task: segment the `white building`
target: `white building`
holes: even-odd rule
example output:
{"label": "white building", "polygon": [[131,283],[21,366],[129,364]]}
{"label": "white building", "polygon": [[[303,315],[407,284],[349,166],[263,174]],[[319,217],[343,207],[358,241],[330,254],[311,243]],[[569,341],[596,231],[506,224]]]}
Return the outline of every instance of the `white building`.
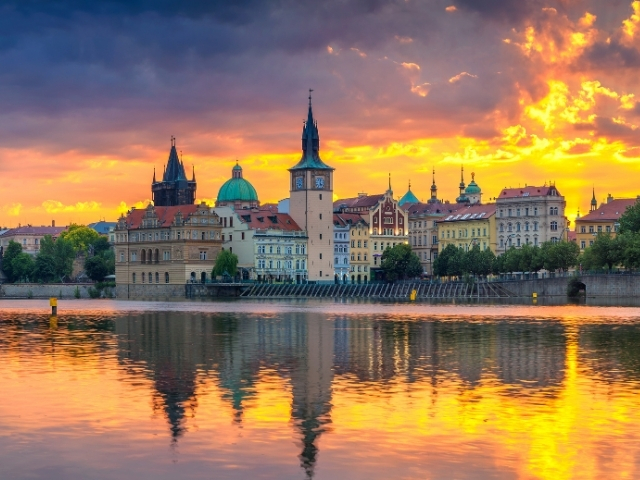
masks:
{"label": "white building", "polygon": [[334,276],[337,282],[342,283],[347,283],[350,271],[350,263],[349,258],[350,253],[349,249],[351,221],[347,217],[353,216],[350,214],[346,215],[334,214],[333,218],[334,222]]}
{"label": "white building", "polygon": [[567,239],[568,223],[565,213],[566,201],[553,184],[539,187],[531,186],[520,188],[504,188],[496,200],[496,222],[497,254],[503,253],[512,246],[519,247],[526,244],[538,246],[547,241],[555,242]]}

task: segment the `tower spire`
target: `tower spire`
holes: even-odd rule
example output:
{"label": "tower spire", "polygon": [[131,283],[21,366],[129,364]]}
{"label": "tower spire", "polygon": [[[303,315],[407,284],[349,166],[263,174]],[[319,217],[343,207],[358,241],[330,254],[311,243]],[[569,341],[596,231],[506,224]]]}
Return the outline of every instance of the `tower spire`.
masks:
{"label": "tower spire", "polygon": [[595,195],[595,188],[593,185],[592,193],[592,197],[590,211],[595,211],[597,208],[597,201]]}
{"label": "tower spire", "polygon": [[195,182],[196,180],[195,171],[195,167],[196,166],[192,165],[192,181]]}
{"label": "tower spire", "polygon": [[389,171],[389,178],[388,180],[389,186],[388,190],[392,192],[391,179],[391,174]]}
{"label": "tower spire", "polygon": [[156,174],[155,167],[154,165],[153,174],[153,183],[156,183]]}

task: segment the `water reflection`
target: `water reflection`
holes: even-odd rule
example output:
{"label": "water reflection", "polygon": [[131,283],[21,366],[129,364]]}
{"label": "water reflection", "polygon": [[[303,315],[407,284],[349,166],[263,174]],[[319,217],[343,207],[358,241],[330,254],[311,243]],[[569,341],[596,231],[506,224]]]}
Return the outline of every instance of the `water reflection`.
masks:
{"label": "water reflection", "polygon": [[[9,398],[24,391],[25,384],[37,385],[45,373],[52,382],[68,379],[56,387],[81,398],[72,407],[86,423],[123,422],[137,441],[128,447],[138,456],[163,448],[146,434],[156,417],[164,418],[166,442],[193,463],[212,462],[221,478],[297,477],[290,461],[295,460],[298,474],[308,478],[424,478],[449,478],[453,467],[459,478],[509,477],[520,478],[605,478],[621,471],[630,479],[638,472],[633,459],[640,453],[640,401],[636,395],[640,381],[640,326],[633,321],[611,325],[604,317],[585,323],[569,315],[555,319],[479,318],[467,315],[454,322],[449,318],[406,318],[401,315],[329,315],[312,312],[277,312],[267,315],[158,312],[60,317],[56,323],[48,317],[25,314],[0,314],[0,361],[6,366],[0,379]],[[107,395],[127,395],[136,412],[114,407],[110,418],[102,409],[83,406],[91,380],[75,382],[85,374],[104,377],[104,404],[115,404]],[[0,425],[12,435],[25,435],[31,426],[18,418],[25,412],[42,408],[39,398],[30,398],[26,405],[0,406]],[[210,470],[202,467],[166,473],[184,478],[204,478]],[[60,404],[55,424],[73,423],[71,410]],[[111,466],[101,478],[117,478],[132,465]],[[165,478],[151,467],[136,474],[143,478]],[[0,465],[15,465],[16,460],[0,453]],[[96,468],[95,457],[88,457],[86,468]],[[606,458],[607,452],[617,451],[615,463]],[[251,448],[264,457],[251,458]],[[38,435],[51,435],[38,427]],[[24,478],[35,475],[27,468]],[[143,420],[145,409],[152,420]]]}

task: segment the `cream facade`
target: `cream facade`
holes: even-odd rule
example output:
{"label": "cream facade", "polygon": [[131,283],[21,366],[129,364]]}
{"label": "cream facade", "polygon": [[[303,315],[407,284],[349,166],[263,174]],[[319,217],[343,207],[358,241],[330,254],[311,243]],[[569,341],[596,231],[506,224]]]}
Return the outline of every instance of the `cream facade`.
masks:
{"label": "cream facade", "polygon": [[607,198],[607,201],[598,207],[594,193],[589,214],[582,217],[578,216],[575,221],[575,231],[576,241],[581,251],[592,245],[597,235],[601,233],[605,234],[609,234],[614,238],[617,234],[619,223],[619,219],[628,207],[635,205],[639,198],[628,198],[614,199],[610,194]]}
{"label": "cream facade", "polygon": [[257,278],[255,271],[255,259],[254,230],[249,227],[251,211],[242,210],[236,211],[232,206],[225,206],[221,207],[216,207],[212,210],[220,218],[221,224],[221,235],[222,249],[227,249],[238,257],[238,269],[241,279],[246,280],[252,280]]}
{"label": "cream facade", "polygon": [[503,189],[496,200],[496,220],[497,254],[503,253],[512,246],[519,247],[526,244],[538,246],[547,241],[555,242],[568,239],[569,224],[565,214],[566,201],[554,185],[540,187],[531,187]]}
{"label": "cream facade", "polygon": [[310,97],[309,102],[308,117],[303,129],[302,142],[302,158],[295,166],[290,169],[290,203],[289,212],[294,221],[305,231],[308,238],[308,247],[307,280],[313,282],[334,282],[333,215],[333,173],[334,169],[324,164],[319,155],[319,137],[317,123],[314,121]]}
{"label": "cream facade", "polygon": [[211,279],[211,274],[216,257],[222,246],[220,217],[205,204],[198,205],[185,205],[166,207],[155,207],[151,205],[144,209],[133,209],[126,217],[121,216],[115,229],[116,283],[120,285],[133,284],[184,284],[188,282],[203,282]]}

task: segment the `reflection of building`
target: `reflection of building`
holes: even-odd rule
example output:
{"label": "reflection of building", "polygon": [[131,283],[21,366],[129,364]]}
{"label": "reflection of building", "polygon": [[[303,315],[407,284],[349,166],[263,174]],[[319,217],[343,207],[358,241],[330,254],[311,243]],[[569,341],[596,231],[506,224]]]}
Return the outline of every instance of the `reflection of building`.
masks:
{"label": "reflection of building", "polygon": [[575,221],[575,227],[576,241],[581,250],[593,244],[596,236],[600,233],[609,234],[614,238],[617,233],[619,219],[628,207],[632,206],[639,200],[636,198],[615,199],[609,194],[606,203],[601,204],[598,208],[594,190],[590,212],[586,215],[582,217],[578,216]]}

